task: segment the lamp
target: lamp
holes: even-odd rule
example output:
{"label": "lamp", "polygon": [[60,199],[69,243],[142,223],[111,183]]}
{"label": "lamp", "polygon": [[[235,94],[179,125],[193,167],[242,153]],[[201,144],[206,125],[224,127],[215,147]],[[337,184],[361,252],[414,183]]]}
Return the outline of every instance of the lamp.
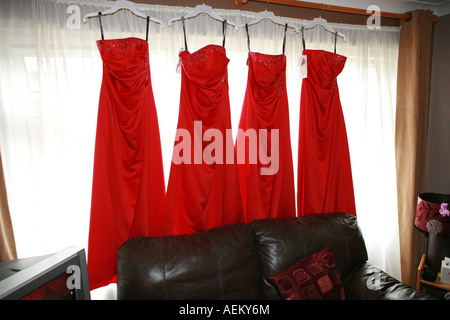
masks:
{"label": "lamp", "polygon": [[422,231],[428,233],[426,251],[427,259],[427,263],[430,268],[436,271],[440,271],[441,267],[441,262],[446,257],[450,257],[450,194],[428,193],[423,193],[418,196],[418,200],[414,225]]}

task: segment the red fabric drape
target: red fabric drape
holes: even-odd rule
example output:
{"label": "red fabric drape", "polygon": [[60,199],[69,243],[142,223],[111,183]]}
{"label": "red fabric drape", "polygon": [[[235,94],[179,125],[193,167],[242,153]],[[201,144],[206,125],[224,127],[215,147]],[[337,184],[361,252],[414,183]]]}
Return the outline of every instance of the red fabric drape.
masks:
{"label": "red fabric drape", "polygon": [[307,78],[303,79],[302,84],[300,107],[299,143],[298,166],[298,193],[297,197],[298,215],[301,216],[315,213],[336,212],[345,212],[356,216],[352,176],[346,129],[339,96],[337,77],[343,69],[346,61],[344,56],[321,50],[304,50],[303,54],[307,56]]}
{"label": "red fabric drape", "polygon": [[[238,165],[241,195],[246,222],[261,218],[292,217],[296,216],[295,205],[295,194],[289,119],[288,99],[286,89],[286,58],[284,54],[278,55],[271,55],[249,52],[248,63],[248,81],[236,142],[236,154],[238,158]],[[266,142],[260,143],[259,129],[267,130],[267,140],[263,137]],[[239,156],[241,151],[245,151],[245,163],[239,162]],[[260,156],[260,149],[263,149],[263,156],[271,157],[265,161]],[[278,136],[273,134],[273,130],[278,130]],[[266,168],[268,172],[262,172],[262,168]],[[250,146],[251,142],[255,146]]]}
{"label": "red fabric drape", "polygon": [[[186,50],[180,53],[181,73],[182,78],[179,115],[177,131],[179,138],[175,143],[166,197],[162,229],[164,234],[186,234],[204,230],[221,225],[243,222],[242,208],[239,190],[238,174],[233,151],[233,143],[231,135],[231,122],[228,89],[227,67],[229,60],[226,56],[225,48],[215,45],[208,45],[193,53]],[[211,159],[205,158],[205,154],[210,155],[217,158]],[[207,138],[208,133],[214,133],[214,137]]]}
{"label": "red fabric drape", "polygon": [[151,84],[148,43],[142,39],[129,38],[114,40],[101,40],[97,42],[103,63],[103,76],[99,104],[94,163],[91,211],[88,250],[88,267],[91,290],[115,281],[116,272],[117,250],[128,239],[136,236],[159,235],[158,225],[165,194],[165,188],[158,121]]}

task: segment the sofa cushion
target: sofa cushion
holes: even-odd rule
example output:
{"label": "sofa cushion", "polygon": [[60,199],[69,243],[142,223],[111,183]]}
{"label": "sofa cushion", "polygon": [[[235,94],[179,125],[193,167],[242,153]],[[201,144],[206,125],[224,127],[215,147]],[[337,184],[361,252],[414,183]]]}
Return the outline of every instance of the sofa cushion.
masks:
{"label": "sofa cushion", "polygon": [[281,297],[286,300],[343,300],[345,297],[343,285],[337,272],[334,256],[330,246],[307,257],[298,261],[288,268],[273,276],[268,279],[273,283]]}
{"label": "sofa cushion", "polygon": [[341,279],[355,266],[367,260],[367,253],[365,245],[356,217],[345,213],[326,213],[294,218],[280,218],[255,220],[250,223],[256,235],[257,250],[260,260],[261,274],[263,278],[263,293],[265,299],[280,299],[278,292],[268,279],[270,277],[289,267],[297,261],[331,245],[336,262],[337,269]]}
{"label": "sofa cushion", "polygon": [[254,235],[249,224],[238,224],[214,228],[207,231],[192,234],[161,237],[139,237],[128,240],[118,251],[118,299],[167,299],[171,300],[184,299],[261,299],[261,280],[257,254],[255,250]]}

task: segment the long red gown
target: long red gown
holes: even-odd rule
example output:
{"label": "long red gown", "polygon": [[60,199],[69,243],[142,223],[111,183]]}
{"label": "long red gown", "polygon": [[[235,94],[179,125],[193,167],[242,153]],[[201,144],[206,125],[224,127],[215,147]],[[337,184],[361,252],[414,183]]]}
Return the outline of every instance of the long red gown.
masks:
{"label": "long red gown", "polygon": [[[284,54],[276,55],[271,55],[254,52],[249,52],[248,61],[248,82],[242,110],[236,142],[236,152],[238,159],[238,166],[241,195],[246,222],[262,218],[291,217],[296,216],[294,179],[290,133],[288,101],[286,87],[286,58]],[[264,155],[271,156],[271,162],[265,161],[261,162],[260,153],[254,149],[244,140],[245,136],[249,137],[254,131],[259,138],[259,129],[267,129],[267,154],[263,144],[257,139],[259,148],[263,148]],[[239,154],[244,149],[246,153],[245,163],[239,162]],[[248,152],[257,154],[257,163]],[[262,168],[272,168],[265,173],[261,172]],[[278,130],[278,137],[273,135],[273,129]]]}
{"label": "long red gown", "polygon": [[337,77],[343,69],[346,61],[346,57],[338,54],[321,50],[304,50],[302,54],[307,56],[307,77],[302,82],[300,111],[298,166],[298,192],[297,199],[298,215],[302,216],[315,213],[336,212],[345,212],[356,216],[352,174],[346,129],[338,90]]}
{"label": "long red gown", "polygon": [[[227,65],[229,61],[224,47],[216,45],[208,45],[193,53],[186,50],[179,54],[181,66],[181,91],[177,135],[184,136],[175,141],[174,150],[167,190],[163,220],[161,227],[165,234],[186,234],[204,230],[221,225],[243,222],[242,208],[240,196],[237,168],[233,157],[234,144],[231,136],[231,123],[228,87]],[[217,133],[214,138],[208,139],[203,135],[208,131]],[[213,141],[217,142],[215,152],[210,152],[213,147]],[[204,154],[216,156],[216,159],[208,159]],[[222,141],[221,147],[218,141]]]}
{"label": "long red gown", "polygon": [[116,270],[117,250],[128,239],[137,236],[158,235],[158,225],[164,199],[165,189],[159,129],[151,82],[149,60],[148,42],[142,39],[132,38],[96,41],[103,61],[103,77],[99,101],[98,118],[95,148],[91,211],[88,250],[88,268],[91,290],[116,281]]}

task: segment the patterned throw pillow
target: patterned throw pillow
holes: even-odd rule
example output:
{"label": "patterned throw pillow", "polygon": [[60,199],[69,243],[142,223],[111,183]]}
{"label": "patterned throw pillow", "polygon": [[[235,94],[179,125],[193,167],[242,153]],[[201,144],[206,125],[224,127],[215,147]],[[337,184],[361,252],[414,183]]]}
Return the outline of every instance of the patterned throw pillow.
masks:
{"label": "patterned throw pillow", "polygon": [[343,286],[338,273],[335,267],[335,260],[330,246],[326,248],[294,263],[293,265],[271,277],[268,278],[276,288],[281,297],[285,300],[344,300],[345,296]]}

